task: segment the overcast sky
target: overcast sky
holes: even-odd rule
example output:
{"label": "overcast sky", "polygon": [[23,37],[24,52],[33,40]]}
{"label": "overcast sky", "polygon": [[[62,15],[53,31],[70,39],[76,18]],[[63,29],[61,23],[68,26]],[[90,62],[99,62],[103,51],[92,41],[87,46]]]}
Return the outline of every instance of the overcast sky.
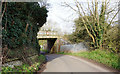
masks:
{"label": "overcast sky", "polygon": [[[47,23],[45,24],[50,25],[48,26],[54,29],[58,30],[58,31],[63,33],[64,32],[69,33],[73,32],[73,30],[74,22],[73,22],[75,18],[79,17],[78,16],[73,10],[67,7],[62,6],[64,3],[65,2],[71,5],[74,5],[74,0],[48,0],[48,3],[51,5],[48,7],[49,13],[48,11]],[[84,4],[88,1],[86,0],[77,0],[84,3],[82,4]],[[116,0],[112,0],[110,1],[114,1]],[[102,0],[97,0],[100,1]],[[89,1],[91,0],[87,0]]]}
{"label": "overcast sky", "polygon": [[73,3],[74,3],[73,0],[48,0],[48,3],[51,5],[47,8],[49,8],[48,11],[49,9],[47,20],[47,24],[51,26],[52,26],[53,29],[59,30],[59,32],[60,32],[64,33],[62,32],[71,33],[73,30],[73,23],[74,25],[73,20],[77,17],[77,13],[76,15],[75,12],[69,8],[67,8],[61,5],[65,4],[62,2]]}

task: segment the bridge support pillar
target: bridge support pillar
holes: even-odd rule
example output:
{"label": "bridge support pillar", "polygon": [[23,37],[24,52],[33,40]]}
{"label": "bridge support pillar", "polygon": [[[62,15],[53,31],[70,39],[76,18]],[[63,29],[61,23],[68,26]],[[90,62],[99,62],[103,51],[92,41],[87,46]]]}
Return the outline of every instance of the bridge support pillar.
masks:
{"label": "bridge support pillar", "polygon": [[54,38],[52,39],[48,39],[47,42],[47,47],[48,53],[49,53],[51,49],[54,45],[54,44],[57,39],[58,38]]}

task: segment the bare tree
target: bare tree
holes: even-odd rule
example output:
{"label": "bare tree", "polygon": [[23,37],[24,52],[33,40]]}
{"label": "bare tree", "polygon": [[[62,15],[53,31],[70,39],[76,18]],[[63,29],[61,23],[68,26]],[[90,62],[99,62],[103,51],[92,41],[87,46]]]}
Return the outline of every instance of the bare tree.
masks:
{"label": "bare tree", "polygon": [[[73,10],[78,13],[80,18],[82,18],[82,22],[84,23],[84,26],[88,34],[91,38],[94,46],[96,49],[102,47],[103,39],[103,35],[104,35],[106,30],[105,29],[110,27],[110,25],[114,23],[114,20],[118,13],[119,13],[120,9],[119,8],[117,12],[115,7],[113,10],[113,8],[111,9],[109,8],[110,2],[110,0],[108,1],[109,0],[104,0],[101,2],[96,1],[98,0],[92,0],[92,2],[89,2],[88,0],[87,4],[88,8],[87,6],[87,12],[85,11],[85,7],[83,7],[82,3],[77,0],[74,0],[75,4],[75,5],[77,9],[76,9],[72,6],[66,3],[65,4],[65,5]],[[110,18],[108,22],[107,23],[106,19],[107,21],[110,15],[110,13],[114,13],[111,19]],[[89,16],[92,18],[87,17]]]}

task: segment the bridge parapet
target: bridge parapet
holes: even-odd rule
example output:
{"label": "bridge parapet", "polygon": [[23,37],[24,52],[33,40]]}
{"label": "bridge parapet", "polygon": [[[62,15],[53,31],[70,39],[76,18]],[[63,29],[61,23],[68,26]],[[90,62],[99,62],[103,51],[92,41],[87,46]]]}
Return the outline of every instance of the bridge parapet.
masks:
{"label": "bridge parapet", "polygon": [[40,39],[45,38],[61,38],[61,37],[57,32],[45,31],[39,31],[37,35],[37,38],[39,39],[42,38]]}
{"label": "bridge parapet", "polygon": [[57,36],[60,35],[56,32],[46,31],[40,31],[39,30],[38,35],[43,36]]}

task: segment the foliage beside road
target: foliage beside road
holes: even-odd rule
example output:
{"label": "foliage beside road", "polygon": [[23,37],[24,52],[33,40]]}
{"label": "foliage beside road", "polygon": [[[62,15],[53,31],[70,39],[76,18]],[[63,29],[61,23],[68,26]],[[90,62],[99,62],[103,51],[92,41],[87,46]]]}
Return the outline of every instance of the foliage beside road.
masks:
{"label": "foliage beside road", "polygon": [[97,62],[102,63],[110,67],[112,67],[116,69],[120,69],[120,58],[119,54],[117,54],[104,50],[96,50],[92,51],[88,51],[76,53],[67,53],[61,52],[57,54],[62,54],[69,55],[78,56],[86,58],[97,61]]}
{"label": "foliage beside road", "polygon": [[49,51],[45,49],[43,49],[41,48],[40,51],[46,53]]}
{"label": "foliage beside road", "polygon": [[[65,37],[72,43],[74,43],[87,42],[90,47],[92,50],[97,49],[110,49],[108,50],[112,51],[116,53],[119,53],[120,51],[120,27],[118,23],[118,20],[114,19],[117,17],[118,13],[120,10],[116,10],[119,6],[114,6],[113,4],[110,8],[110,3],[109,3],[110,1],[109,0],[107,4],[107,0],[106,0],[103,2],[98,3],[97,0],[93,0],[93,2],[92,3],[86,2],[88,5],[87,11],[84,8],[84,4],[83,4],[77,0],[75,0],[75,4],[78,9],[74,9],[74,7],[72,8],[72,4],[71,6],[67,4],[68,7],[71,8],[77,12],[79,16],[79,17],[74,20],[75,26],[74,24],[75,28],[75,31],[70,35],[66,35]],[[88,11],[90,11],[90,12],[86,12]],[[111,16],[110,18],[111,15],[112,14],[112,18]],[[111,10],[113,9],[114,11]],[[117,5],[116,3],[115,5]],[[92,4],[92,8],[91,6]],[[115,7],[115,9],[113,8]],[[114,13],[113,15],[112,13]],[[113,20],[110,20],[111,19]]]}
{"label": "foliage beside road", "polygon": [[[117,18],[118,13],[120,10],[118,9],[119,10],[115,12],[110,9],[112,9],[116,10],[117,8],[117,6],[112,5],[112,8],[108,6],[110,5],[109,1],[110,2],[109,0],[107,4],[107,0],[103,1],[105,2],[98,3],[97,0],[96,0],[91,3],[87,2],[88,6],[87,10],[91,12],[86,12],[86,11],[83,4],[77,0],[75,2],[76,8],[79,8],[77,9],[73,9],[75,8],[68,4],[65,5],[68,7],[72,9],[76,12],[78,13],[79,17],[74,20],[75,26],[75,31],[70,35],[65,35],[65,36],[71,43],[75,43],[86,42],[89,47],[91,47],[88,49],[93,50],[89,52],[71,53],[61,53],[64,54],[79,56],[94,60],[101,63],[105,64],[116,69],[120,69],[120,56],[119,58],[120,52],[120,25],[118,23],[118,19],[115,23],[114,21],[116,16]],[[112,17],[108,17],[113,13],[114,12],[113,16]],[[98,7],[101,6],[100,10],[99,11]],[[109,20],[109,18],[111,19],[113,20]],[[91,4],[92,6],[92,7],[90,6]],[[113,8],[115,7],[116,9]],[[116,3],[115,5],[117,5]],[[107,10],[108,9],[110,10]],[[100,49],[102,50],[99,50]]]}
{"label": "foliage beside road", "polygon": [[[37,32],[38,32],[40,27],[43,26],[43,25],[46,21],[47,16],[47,12],[48,12],[45,6],[44,5],[40,6],[41,2],[43,2],[42,0],[40,3],[36,2],[2,2],[2,15],[3,13],[2,20],[2,42],[3,54],[2,52],[3,56],[2,63],[5,63],[7,59],[11,59],[18,58],[24,60],[24,62],[29,63],[30,61],[26,59],[30,54],[30,56],[34,55],[34,53],[39,55],[40,53],[40,47],[38,43],[37,36]],[[33,51],[33,50],[35,51],[29,54],[29,51]]]}
{"label": "foliage beside road", "polygon": [[31,65],[25,64],[24,64],[20,66],[15,66],[14,68],[8,67],[2,67],[2,70],[3,74],[7,72],[35,72],[39,70],[40,66],[44,61],[45,63],[45,56],[42,55],[38,56],[36,60],[38,61]]}

